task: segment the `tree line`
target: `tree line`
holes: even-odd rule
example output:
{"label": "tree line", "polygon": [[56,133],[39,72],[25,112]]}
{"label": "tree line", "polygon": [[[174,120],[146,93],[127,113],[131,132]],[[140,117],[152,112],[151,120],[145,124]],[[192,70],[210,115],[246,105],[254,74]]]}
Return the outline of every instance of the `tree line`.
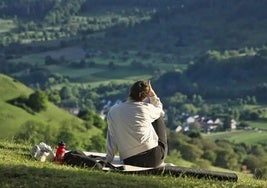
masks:
{"label": "tree line", "polygon": [[200,137],[189,137],[185,135],[180,133],[170,132],[168,136],[168,142],[170,150],[169,155],[172,161],[177,161],[177,159],[182,158],[189,161],[194,162],[197,168],[207,168],[211,165],[218,166],[223,168],[230,169],[238,171],[249,171],[254,174],[256,178],[262,178],[266,177],[266,172],[267,164],[265,158],[267,152],[266,147],[266,143],[255,144],[239,143],[234,143],[224,140],[217,140],[213,142],[208,141]]}

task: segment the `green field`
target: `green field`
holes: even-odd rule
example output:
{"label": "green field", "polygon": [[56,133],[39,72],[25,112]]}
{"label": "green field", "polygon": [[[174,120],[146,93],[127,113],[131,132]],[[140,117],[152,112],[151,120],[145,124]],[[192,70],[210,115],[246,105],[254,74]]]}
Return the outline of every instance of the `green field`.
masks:
{"label": "green field", "polygon": [[247,121],[249,125],[251,125],[252,128],[257,128],[264,131],[267,131],[267,123],[266,119],[261,119],[257,121]]}
{"label": "green field", "polygon": [[[159,175],[136,175],[106,172],[90,169],[85,169],[63,165],[59,165],[52,162],[45,162],[43,163],[30,158],[29,154],[29,150],[32,146],[28,144],[20,145],[22,144],[15,144],[9,141],[0,142],[0,187],[4,188],[13,187],[91,187],[92,185],[96,188],[101,187],[115,187],[117,188],[122,187],[134,188],[145,187],[161,188],[182,187],[198,187],[202,188],[211,187],[228,187],[239,187],[262,188],[266,187],[267,185],[266,181],[262,180],[257,180],[251,177],[251,175],[237,172],[238,178],[237,182],[220,181],[209,179],[200,179],[189,177],[174,177],[169,175],[165,176]],[[215,169],[218,171],[225,171],[222,169]]]}
{"label": "green field", "polygon": [[266,131],[248,130],[236,130],[234,131],[230,131],[222,132],[207,134],[203,134],[203,138],[211,140],[215,140],[220,139],[229,140],[235,143],[246,143],[255,144],[262,143],[266,143],[267,139],[267,133]]}
{"label": "green field", "polygon": [[[160,74],[173,70],[184,70],[187,65],[178,62],[177,58],[173,55],[147,52],[141,52],[144,54],[139,56],[137,51],[123,51],[115,53],[111,51],[106,51],[100,56],[96,56],[88,58],[85,57],[85,51],[80,47],[75,46],[69,47],[39,53],[24,55],[14,59],[8,60],[15,64],[23,62],[33,65],[37,65],[41,68],[47,69],[51,74],[60,74],[69,78],[71,82],[77,83],[77,82],[93,84],[99,83],[99,84],[112,81],[121,81],[125,82],[141,79],[149,79],[154,76],[159,76],[156,70],[160,70]],[[86,63],[94,62],[94,66],[88,66],[83,68],[73,67],[68,64],[78,64],[82,58]],[[46,55],[49,56],[58,61],[58,64],[48,65],[44,65]],[[132,62],[137,62],[141,64],[141,67],[136,67],[131,65]],[[13,74],[21,76],[28,73],[25,72],[18,72]],[[109,65],[112,62],[114,66],[110,69]],[[64,58],[64,62],[60,60]],[[97,49],[100,51],[103,49]]]}
{"label": "green field", "polygon": [[16,24],[11,20],[5,19],[1,19],[0,17],[0,34],[3,33],[8,32],[16,27]]}

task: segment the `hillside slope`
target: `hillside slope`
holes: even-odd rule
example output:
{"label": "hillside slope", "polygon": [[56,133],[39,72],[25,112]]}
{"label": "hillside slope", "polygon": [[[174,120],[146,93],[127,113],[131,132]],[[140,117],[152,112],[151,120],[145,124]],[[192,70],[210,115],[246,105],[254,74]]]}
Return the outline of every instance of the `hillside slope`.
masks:
{"label": "hillside slope", "polygon": [[[48,104],[48,108],[44,111],[33,115],[27,112],[23,109],[10,104],[6,101],[16,98],[20,96],[27,96],[33,92],[33,91],[21,83],[5,75],[1,74],[0,75],[0,124],[1,130],[0,134],[0,138],[12,138],[24,123],[31,121],[38,122],[46,126],[51,126],[51,130],[55,131],[63,124],[69,122],[73,122],[74,125],[80,125],[84,122],[75,116],[72,115],[50,103]],[[101,131],[94,127],[89,131],[84,133],[84,137],[90,137],[90,136],[100,132]]]}

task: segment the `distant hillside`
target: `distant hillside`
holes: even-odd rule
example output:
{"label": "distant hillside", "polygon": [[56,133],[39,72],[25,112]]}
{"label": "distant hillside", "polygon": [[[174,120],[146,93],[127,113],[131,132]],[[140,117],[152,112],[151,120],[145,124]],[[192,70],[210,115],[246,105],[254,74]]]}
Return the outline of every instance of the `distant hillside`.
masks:
{"label": "distant hillside", "polygon": [[[61,97],[60,105],[66,107],[75,107],[102,110],[102,101],[109,100],[114,101],[125,96],[126,84],[138,79],[151,79],[162,98],[172,97],[175,93],[180,92],[189,96],[199,95],[206,101],[217,101],[240,98],[252,98],[259,104],[267,102],[265,95],[267,90],[266,81],[266,43],[267,39],[266,2],[262,1],[214,0],[152,0],[148,1],[138,0],[71,0],[65,1],[43,0],[3,0],[0,9],[0,72],[15,78],[31,88],[41,88],[49,92],[54,92]],[[182,110],[177,105],[175,110]],[[170,109],[173,104],[168,104]]]}
{"label": "distant hillside", "polygon": [[[10,139],[16,134],[25,123],[30,122],[37,122],[37,124],[41,124],[43,127],[43,131],[50,127],[51,135],[55,135],[60,131],[62,131],[58,129],[67,124],[73,126],[68,128],[80,138],[86,140],[90,140],[91,136],[102,132],[93,126],[90,130],[83,130],[77,131],[77,129],[81,129],[83,124],[82,120],[57,107],[51,103],[48,104],[48,108],[44,111],[37,113],[33,115],[27,112],[23,109],[10,104],[6,101],[16,98],[20,96],[27,96],[33,92],[33,91],[21,83],[15,80],[10,77],[0,74],[0,125],[1,129],[0,134],[0,139],[6,138]],[[43,141],[42,139],[38,141]]]}
{"label": "distant hillside", "polygon": [[158,88],[164,96],[170,95],[176,92],[180,92],[192,95],[196,93],[201,95],[206,99],[229,99],[240,98],[248,96],[255,96],[258,102],[263,103],[267,102],[265,94],[267,90],[266,83],[267,78],[266,73],[267,68],[266,63],[267,61],[266,56],[267,48],[259,48],[259,50],[247,50],[247,53],[242,50],[226,51],[223,53],[216,51],[208,51],[207,54],[195,59],[195,63],[189,66],[183,73],[175,72],[169,72],[167,73],[159,79]]}

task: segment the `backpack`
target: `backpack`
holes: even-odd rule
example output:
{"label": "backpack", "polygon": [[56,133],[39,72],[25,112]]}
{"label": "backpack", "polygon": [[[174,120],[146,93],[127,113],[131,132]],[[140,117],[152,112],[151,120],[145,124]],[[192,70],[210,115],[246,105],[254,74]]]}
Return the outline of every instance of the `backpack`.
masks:
{"label": "backpack", "polygon": [[98,169],[99,170],[104,169],[102,168],[107,167],[113,170],[124,170],[124,167],[122,166],[115,166],[110,163],[103,160],[102,160],[100,156],[88,155],[88,156],[84,153],[81,151],[73,150],[75,151],[70,151],[64,154],[64,164],[74,166],[86,168]]}

